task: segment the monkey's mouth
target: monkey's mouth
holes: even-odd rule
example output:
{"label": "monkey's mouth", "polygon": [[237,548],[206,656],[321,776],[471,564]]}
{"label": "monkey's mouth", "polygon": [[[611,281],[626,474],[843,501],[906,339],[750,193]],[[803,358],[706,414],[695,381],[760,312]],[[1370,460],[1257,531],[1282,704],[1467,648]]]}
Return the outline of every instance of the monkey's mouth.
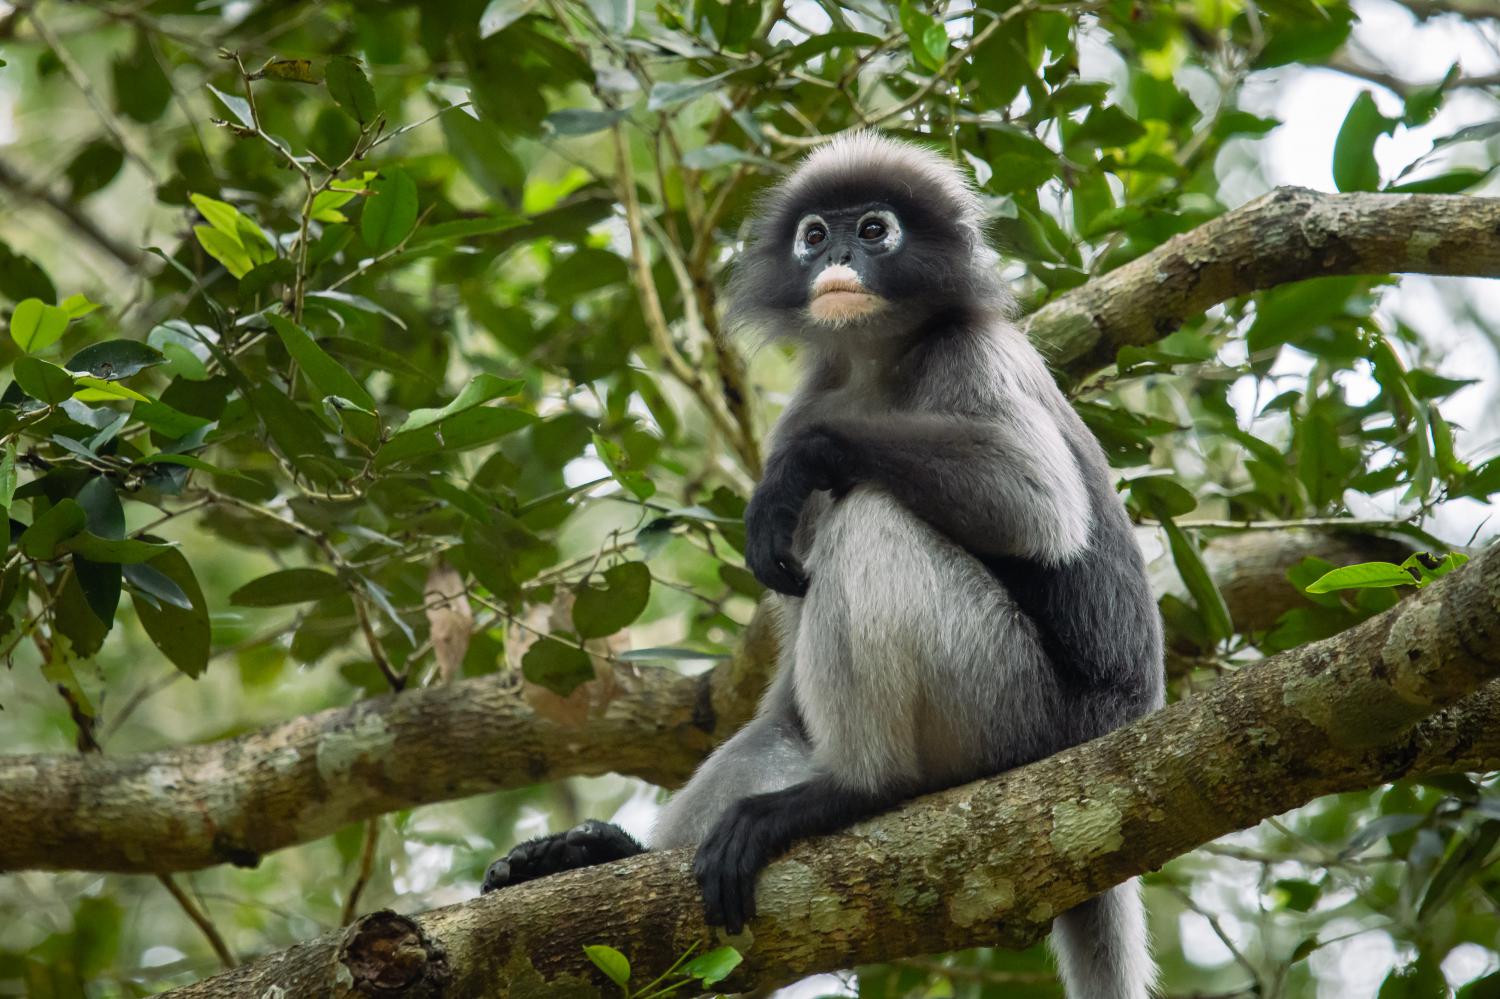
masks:
{"label": "monkey's mouth", "polygon": [[835,266],[828,269],[814,282],[809,310],[812,317],[820,322],[841,323],[872,314],[883,306],[885,300],[870,291],[848,267]]}

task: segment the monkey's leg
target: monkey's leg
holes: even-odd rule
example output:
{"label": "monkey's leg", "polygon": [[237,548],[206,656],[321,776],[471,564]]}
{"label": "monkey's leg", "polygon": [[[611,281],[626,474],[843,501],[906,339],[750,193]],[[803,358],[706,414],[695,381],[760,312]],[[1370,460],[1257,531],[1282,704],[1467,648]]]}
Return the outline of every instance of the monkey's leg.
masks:
{"label": "monkey's leg", "polygon": [[485,893],[568,870],[611,862],[643,852],[642,845],[618,826],[595,820],[590,820],[566,831],[536,838],[517,845],[506,856],[495,861],[487,869],[480,892]]}
{"label": "monkey's leg", "polygon": [[[789,672],[779,676],[763,699],[758,716],[711,754],[687,784],[665,805],[652,833],[650,848],[666,849],[697,844],[732,802],[746,794],[776,790],[805,779],[810,773],[809,749],[796,718]],[[521,843],[488,868],[482,889],[483,893],[569,870],[615,861],[641,852],[646,848],[614,824],[591,820],[574,828]],[[791,635],[795,635],[795,612],[791,612]]]}
{"label": "monkey's leg", "polygon": [[686,785],[671,798],[660,813],[651,836],[652,849],[668,849],[697,845],[732,804],[747,795],[776,791],[806,780],[812,773],[811,750],[797,717],[788,662],[795,638],[795,624],[785,642],[787,647],[782,668],[762,701],[759,715],[711,754]]}

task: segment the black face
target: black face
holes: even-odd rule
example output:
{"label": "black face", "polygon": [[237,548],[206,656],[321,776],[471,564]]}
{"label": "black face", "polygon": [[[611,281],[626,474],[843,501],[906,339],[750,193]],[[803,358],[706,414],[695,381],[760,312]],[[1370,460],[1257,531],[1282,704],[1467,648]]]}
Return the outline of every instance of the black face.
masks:
{"label": "black face", "polygon": [[740,316],[751,317],[779,335],[816,336],[827,326],[868,326],[894,333],[918,328],[929,313],[962,305],[971,292],[974,247],[972,233],[964,228],[955,205],[919,183],[923,178],[898,173],[892,176],[848,173],[811,178],[771,203],[745,253],[736,261],[733,294]]}
{"label": "black face", "polygon": [[873,290],[884,258],[900,252],[903,240],[901,221],[890,205],[876,202],[853,207],[805,214],[799,221],[791,249],[794,258],[814,276],[832,264],[842,264],[852,269],[864,284]]}

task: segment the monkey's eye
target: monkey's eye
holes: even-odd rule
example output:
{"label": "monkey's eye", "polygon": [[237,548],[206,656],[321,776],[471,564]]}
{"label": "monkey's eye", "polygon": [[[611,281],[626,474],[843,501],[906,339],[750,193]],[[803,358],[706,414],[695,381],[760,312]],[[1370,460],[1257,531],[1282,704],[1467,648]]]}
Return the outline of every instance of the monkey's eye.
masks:
{"label": "monkey's eye", "polygon": [[808,227],[804,234],[804,242],[809,246],[816,246],[822,243],[827,237],[827,231],[823,226],[815,224]]}
{"label": "monkey's eye", "polygon": [[885,223],[875,218],[870,218],[862,222],[859,228],[859,237],[865,240],[880,240],[886,235],[888,230]]}

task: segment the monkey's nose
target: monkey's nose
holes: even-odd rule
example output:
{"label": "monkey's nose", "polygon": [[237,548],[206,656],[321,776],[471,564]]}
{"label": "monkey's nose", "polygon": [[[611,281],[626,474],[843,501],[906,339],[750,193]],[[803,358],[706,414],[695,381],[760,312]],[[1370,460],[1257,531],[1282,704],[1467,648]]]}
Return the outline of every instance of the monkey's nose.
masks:
{"label": "monkey's nose", "polygon": [[852,250],[847,247],[840,247],[835,249],[832,255],[832,262],[845,265],[849,264],[852,259]]}

